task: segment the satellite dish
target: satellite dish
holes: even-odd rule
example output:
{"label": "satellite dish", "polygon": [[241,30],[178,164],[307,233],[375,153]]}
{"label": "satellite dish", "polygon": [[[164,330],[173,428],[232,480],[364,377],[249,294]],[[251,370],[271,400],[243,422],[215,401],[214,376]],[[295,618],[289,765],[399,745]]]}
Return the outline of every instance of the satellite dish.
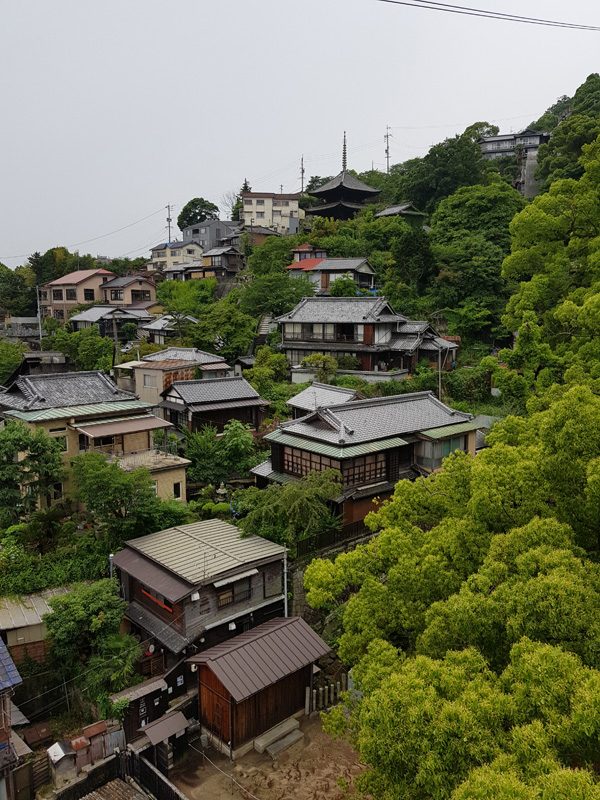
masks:
{"label": "satellite dish", "polygon": [[151,654],[153,654],[155,651],[155,646],[154,644],[150,644],[148,648],[148,652]]}

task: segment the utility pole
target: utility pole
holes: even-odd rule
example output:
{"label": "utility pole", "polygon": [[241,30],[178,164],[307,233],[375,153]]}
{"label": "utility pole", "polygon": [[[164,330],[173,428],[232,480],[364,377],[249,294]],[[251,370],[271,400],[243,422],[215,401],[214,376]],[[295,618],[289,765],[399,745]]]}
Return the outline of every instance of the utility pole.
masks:
{"label": "utility pole", "polygon": [[301,194],[304,194],[304,180],[305,172],[303,156],[302,154],[301,159],[300,169],[301,185]]}
{"label": "utility pole", "polygon": [[386,145],[385,148],[385,152],[387,168],[387,173],[389,176],[390,168],[390,155],[389,140],[391,135],[390,131],[391,129],[389,125],[386,125],[386,132],[384,136],[384,140]]}
{"label": "utility pole", "polygon": [[42,320],[40,302],[40,290],[39,285],[36,285],[36,294],[37,308],[38,330],[40,347],[40,351],[42,349],[41,345],[42,341]]}
{"label": "utility pole", "polygon": [[280,184],[280,194],[283,194],[283,184]]}
{"label": "utility pole", "polygon": [[171,225],[172,221],[171,212],[171,204],[166,205],[167,212],[167,219],[166,217],[168,232],[168,241],[170,244],[171,240]]}

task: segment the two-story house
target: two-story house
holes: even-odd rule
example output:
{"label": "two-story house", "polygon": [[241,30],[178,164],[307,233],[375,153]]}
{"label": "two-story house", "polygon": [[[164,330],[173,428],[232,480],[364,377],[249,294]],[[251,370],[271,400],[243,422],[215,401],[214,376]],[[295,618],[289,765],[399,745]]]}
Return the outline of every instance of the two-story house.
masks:
{"label": "two-story house", "polygon": [[126,616],[133,632],[139,632],[144,640],[153,639],[156,647],[147,649],[153,653],[164,651],[164,668],[171,666],[184,655],[190,655],[234,636],[267,620],[285,614],[285,548],[258,536],[243,536],[238,528],[220,520],[214,519],[179,526],[147,535],[127,542],[124,549],[115,555],[113,562],[119,571],[122,594],[128,602]]}
{"label": "two-story house", "polygon": [[102,287],[104,302],[116,306],[134,306],[143,303],[150,303],[156,301],[156,289],[154,281],[150,278],[137,275],[127,275],[114,278],[105,282]]}
{"label": "two-story house", "polygon": [[72,315],[69,320],[71,328],[76,332],[96,325],[101,336],[124,341],[128,340],[128,330],[133,325],[137,328],[152,321],[153,315],[143,308],[132,307],[128,308],[111,305],[95,305],[79,313]]}
{"label": "two-story house", "polygon": [[399,479],[412,479],[440,468],[443,457],[458,449],[475,455],[476,435],[480,422],[468,414],[454,410],[440,401],[430,391],[353,401],[320,407],[304,416],[284,423],[264,437],[271,444],[271,458],[253,469],[259,487],[274,483],[285,483],[316,471],[335,469],[342,473],[343,487],[335,509],[341,516],[345,529],[360,524],[373,505],[373,499],[389,497]]}
{"label": "two-story house", "polygon": [[87,452],[100,452],[126,470],[144,467],[150,471],[158,496],[165,498],[186,499],[186,469],[189,461],[169,452],[169,447],[155,445],[155,432],[172,427],[171,423],[150,413],[151,405],[138,400],[134,394],[120,390],[106,375],[99,371],[20,376],[4,391],[0,393],[0,415],[6,420],[18,420],[33,430],[40,429],[59,442],[63,452],[65,475],[63,482],[55,484],[45,498],[40,498],[41,505],[45,506],[61,499],[71,491],[71,478],[68,468],[74,456]]}
{"label": "two-story house", "polygon": [[165,268],[173,266],[177,264],[188,263],[192,261],[197,260],[202,256],[203,249],[196,241],[174,241],[172,242],[165,242],[154,246],[151,250],[151,258],[148,266],[150,270],[157,271],[161,271]]}
{"label": "two-story house", "polygon": [[45,284],[40,289],[40,312],[42,317],[50,317],[62,321],[66,321],[73,309],[80,305],[102,301],[104,297],[102,287],[105,282],[116,277],[114,273],[102,268],[90,270],[81,270],[70,273]]}
{"label": "two-story house", "polygon": [[356,390],[317,382],[313,382],[310,386],[304,389],[289,399],[286,404],[290,408],[293,418],[297,419],[322,407],[327,407],[331,405],[338,405],[362,398],[361,394]]}
{"label": "two-story house", "polygon": [[239,223],[234,221],[213,219],[207,219],[200,223],[196,223],[183,229],[182,233],[184,244],[193,241],[200,245],[205,252],[215,247],[219,246],[224,238],[232,234],[237,228]]}
{"label": "two-story house", "polygon": [[22,680],[12,660],[4,642],[0,639],[0,797],[4,800],[16,800],[17,796],[13,778],[13,773],[19,762],[19,757],[15,749],[14,736],[11,727],[11,697],[16,687],[21,684]]}
{"label": "two-story house", "polygon": [[395,312],[384,297],[358,297],[348,298],[326,297],[303,298],[291,312],[277,318],[282,336],[281,348],[292,366],[300,365],[304,358],[316,352],[325,353],[335,357],[341,354],[353,355],[358,361],[362,370],[384,371],[397,368],[413,371],[421,360],[442,368],[450,368],[458,348],[457,344],[440,337],[428,322],[411,320]]}
{"label": "two-story house", "polygon": [[327,295],[333,282],[338,278],[347,276],[352,278],[356,284],[357,293],[363,290],[373,290],[375,286],[375,271],[366,258],[330,258],[325,256],[309,258],[304,257],[291,263],[286,268],[292,276],[300,276],[304,275],[309,278],[314,287],[316,295]]}
{"label": "two-story house", "polygon": [[198,320],[190,315],[184,315],[177,318],[170,314],[164,314],[141,326],[142,335],[146,336],[150,343],[163,345],[167,343],[169,339],[176,339],[182,337],[186,326],[197,324]]}
{"label": "two-story house", "polygon": [[242,212],[244,226],[249,229],[255,224],[259,226],[265,226],[285,235],[297,233],[299,229],[299,220],[303,219],[305,215],[304,210],[300,208],[299,203],[302,195],[298,193],[287,194],[279,193],[243,192],[241,196],[243,205]]}
{"label": "two-story house", "polygon": [[230,420],[236,419],[258,430],[262,422],[268,402],[259,396],[258,392],[241,376],[232,376],[223,378],[180,381],[175,382],[162,393],[163,401],[161,405],[166,418],[181,430],[197,431],[206,426],[214,426],[220,432]]}
{"label": "two-story house", "polygon": [[195,348],[172,347],[149,354],[139,360],[126,362],[114,367],[117,386],[125,391],[133,392],[144,402],[148,403],[156,409],[162,402],[162,394],[175,382],[193,380],[197,378],[223,378],[230,374],[232,370],[222,357]]}

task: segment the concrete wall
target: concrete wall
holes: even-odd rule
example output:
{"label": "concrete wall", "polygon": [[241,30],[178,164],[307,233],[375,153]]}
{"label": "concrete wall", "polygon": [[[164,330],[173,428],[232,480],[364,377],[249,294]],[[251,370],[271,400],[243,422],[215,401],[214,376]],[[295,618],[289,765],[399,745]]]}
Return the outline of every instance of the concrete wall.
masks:
{"label": "concrete wall", "polygon": [[[393,380],[399,381],[404,380],[408,377],[408,370],[374,371],[342,370],[337,370],[336,376],[354,376],[369,383],[375,383]],[[309,383],[316,380],[316,373],[308,369],[294,367],[291,371],[291,383],[298,384]]]}

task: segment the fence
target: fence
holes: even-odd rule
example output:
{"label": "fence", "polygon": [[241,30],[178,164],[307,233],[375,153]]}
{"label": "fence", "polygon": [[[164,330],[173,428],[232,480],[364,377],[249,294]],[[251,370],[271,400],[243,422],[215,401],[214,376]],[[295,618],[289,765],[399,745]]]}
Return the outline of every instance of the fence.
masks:
{"label": "fence", "polygon": [[306,538],[300,539],[296,544],[296,557],[308,555],[331,546],[363,536],[368,532],[364,522],[360,521],[346,526],[340,529],[319,533]]}

